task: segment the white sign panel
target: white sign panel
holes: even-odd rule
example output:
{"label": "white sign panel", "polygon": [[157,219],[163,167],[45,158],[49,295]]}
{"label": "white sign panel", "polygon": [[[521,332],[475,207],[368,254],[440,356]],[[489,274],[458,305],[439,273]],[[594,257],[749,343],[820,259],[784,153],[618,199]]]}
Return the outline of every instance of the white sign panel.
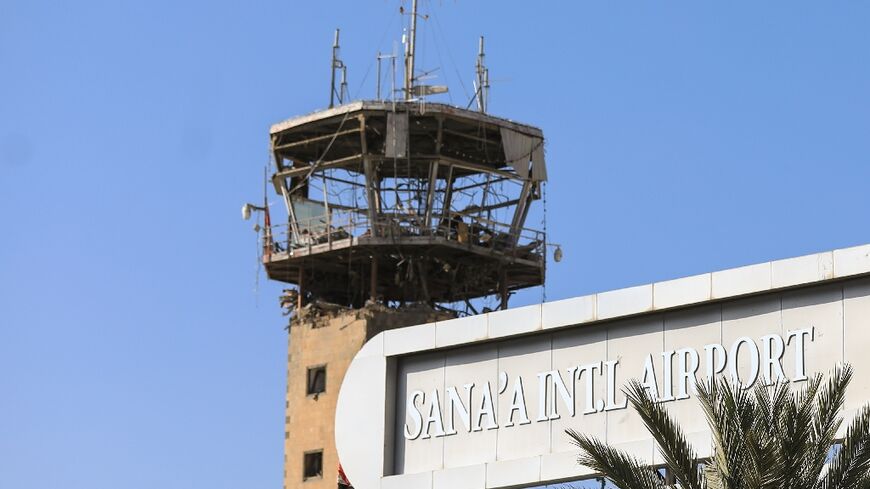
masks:
{"label": "white sign panel", "polygon": [[[592,475],[575,463],[577,452],[563,431],[570,428],[593,435],[651,463],[661,463],[651,437],[621,391],[627,380],[638,379],[677,419],[701,456],[709,453],[710,445],[705,418],[695,398],[694,382],[723,374],[747,388],[758,383],[788,382],[798,385],[816,372],[827,372],[839,362],[849,361],[855,369],[855,379],[848,394],[847,411],[870,400],[870,356],[865,355],[870,340],[870,247],[862,247],[691,278],[387,332],[370,341],[355,359],[342,386],[336,420],[336,439],[342,464],[356,489],[419,487],[435,489],[479,489],[544,484]],[[854,266],[835,274],[836,259]],[[767,274],[767,283],[754,283],[753,278]],[[817,272],[801,279],[799,272],[813,269]],[[683,285],[685,300],[673,298]],[[696,287],[707,288],[699,299]]]}

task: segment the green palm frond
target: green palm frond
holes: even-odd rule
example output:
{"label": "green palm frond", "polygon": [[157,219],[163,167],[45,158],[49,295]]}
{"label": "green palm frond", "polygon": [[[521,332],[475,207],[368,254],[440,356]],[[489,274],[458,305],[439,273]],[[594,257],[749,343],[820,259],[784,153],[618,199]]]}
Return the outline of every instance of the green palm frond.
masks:
{"label": "green palm frond", "polygon": [[[816,399],[822,384],[822,374],[817,374],[809,380],[805,387],[793,394],[792,400],[786,404],[786,408],[780,420],[780,431],[778,439],[780,443],[779,451],[782,462],[782,473],[783,483],[789,481],[789,486],[795,489],[808,489],[813,486],[821,468],[815,463],[814,428],[814,417],[816,413]],[[831,438],[828,442],[828,448],[833,443]]]}
{"label": "green palm frond", "polygon": [[854,418],[847,429],[845,437],[841,446],[831,461],[827,473],[818,485],[818,489],[833,489],[859,487],[870,482],[870,406],[864,406]]}
{"label": "green palm frond", "polygon": [[625,390],[625,394],[632,405],[639,414],[648,430],[655,439],[659,447],[662,457],[682,487],[688,489],[704,489],[703,480],[699,472],[696,452],[687,441],[685,436],[679,426],[661,405],[651,398],[645,387],[638,380],[631,380]]}
{"label": "green palm frond", "polygon": [[751,457],[758,472],[756,479],[758,488],[771,489],[779,488],[783,477],[782,460],[776,442],[780,431],[779,418],[780,413],[784,412],[784,406],[790,399],[790,389],[786,383],[777,383],[772,386],[757,384],[754,390],[757,417],[753,431],[756,435]]}
{"label": "green palm frond", "polygon": [[814,407],[812,429],[808,451],[805,479],[805,487],[811,488],[817,486],[819,475],[824,468],[832,443],[842,423],[842,419],[840,415],[845,399],[846,388],[850,382],[854,371],[848,366],[835,368],[818,393]]}
{"label": "green palm frond", "polygon": [[751,439],[751,432],[756,416],[756,409],[754,401],[747,391],[738,386],[733,386],[724,380],[698,384],[699,398],[713,436],[714,454],[711,460],[711,464],[717,477],[714,483],[724,489],[733,489],[742,488],[747,475],[751,475],[748,457],[751,451],[745,442]]}
{"label": "green palm frond", "polygon": [[[668,469],[681,489],[870,489],[870,405],[863,407],[850,423],[840,449],[831,451],[841,425],[846,391],[854,372],[848,365],[833,370],[824,382],[821,375],[813,376],[795,390],[796,385],[777,382],[769,386],[759,384],[749,389],[723,378],[697,383],[698,399],[708,422],[713,444],[713,454],[701,467],[696,453],[679,426],[669,415],[666,408],[651,397],[638,381],[629,382],[624,392],[655,440]],[[568,434],[582,451],[578,462],[598,472],[622,489],[643,489],[664,488],[665,484],[656,471],[639,460],[615,449],[594,438],[569,430]]]}
{"label": "green palm frond", "polygon": [[659,489],[665,487],[656,472],[637,459],[621,451],[612,448],[593,437],[588,436],[569,429],[565,432],[582,451],[578,459],[578,463],[586,466],[602,474],[620,489]]}

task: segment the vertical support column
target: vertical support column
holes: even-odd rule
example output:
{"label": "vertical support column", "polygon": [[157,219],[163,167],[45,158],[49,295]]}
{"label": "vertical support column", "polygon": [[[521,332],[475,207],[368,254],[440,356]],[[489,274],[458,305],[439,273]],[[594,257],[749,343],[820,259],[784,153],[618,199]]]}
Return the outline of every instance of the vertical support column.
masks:
{"label": "vertical support column", "polygon": [[372,236],[378,236],[377,225],[377,213],[379,206],[378,197],[375,191],[377,178],[375,168],[367,149],[366,132],[366,119],[364,113],[358,116],[360,127],[361,151],[363,159],[363,164],[365,176],[365,184],[366,196],[368,203],[368,208],[369,228]]}
{"label": "vertical support column", "polygon": [[[430,163],[429,183],[424,221],[427,230],[432,228],[431,220],[433,213],[434,198],[437,185],[439,159]],[[438,114],[437,121],[438,124],[437,131],[435,153],[436,157],[440,157],[442,144],[443,128],[443,116]]]}
{"label": "vertical support column", "polygon": [[532,194],[533,186],[534,184],[529,180],[524,182],[523,186],[512,222],[510,230],[511,236],[511,244],[515,246],[517,244],[522,227],[527,215]]}
{"label": "vertical support column", "polygon": [[450,217],[450,206],[452,197],[453,181],[453,173],[454,167],[452,164],[448,166],[448,174],[446,180],[446,184],[444,200],[442,212],[442,220],[449,219]]}
{"label": "vertical support column", "polygon": [[430,163],[430,169],[428,187],[424,220],[424,226],[427,231],[432,228],[431,220],[432,214],[432,208],[434,204],[434,197],[437,184],[438,167],[439,165],[437,160]]}
{"label": "vertical support column", "polygon": [[[492,173],[487,172],[486,181],[482,193],[480,207],[481,210],[477,214],[483,219],[483,210],[487,208],[487,198],[489,190],[491,185],[492,177]],[[491,214],[491,210],[488,209],[486,219],[490,221]]]}
{"label": "vertical support column", "polygon": [[[282,177],[278,178],[278,174],[284,169],[283,158],[275,148],[278,144],[280,139],[277,135],[271,135],[271,143],[273,162],[276,172],[272,177],[272,182],[277,191],[281,194],[283,200],[288,214],[288,221],[289,227],[287,235],[286,250],[290,251],[290,246],[292,242],[298,242],[299,231],[297,225],[297,221],[286,183],[286,179]],[[296,165],[295,161],[291,160],[292,165]]]}
{"label": "vertical support column", "polygon": [[273,160],[272,163],[274,164],[276,172],[280,172],[283,168],[283,159],[280,155],[278,151],[274,149],[278,144],[279,140],[279,136],[275,134],[270,136],[271,144],[271,151]]}
{"label": "vertical support column", "polygon": [[286,249],[289,253],[291,249],[291,243],[299,243],[299,233],[298,224],[293,205],[284,182],[282,181],[280,184],[281,193],[287,210],[290,227],[290,232],[287,237]]}

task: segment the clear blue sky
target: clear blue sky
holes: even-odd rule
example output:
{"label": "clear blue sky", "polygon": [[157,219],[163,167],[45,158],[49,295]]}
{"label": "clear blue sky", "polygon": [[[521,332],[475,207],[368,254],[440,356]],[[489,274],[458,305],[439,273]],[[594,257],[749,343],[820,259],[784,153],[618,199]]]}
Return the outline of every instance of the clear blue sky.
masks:
{"label": "clear blue sky", "polygon": [[[326,106],[332,29],[341,26],[352,95],[371,97],[374,91],[373,55],[400,37],[397,1],[290,2],[55,2],[4,0],[0,4],[0,394],[0,489],[277,488],[281,485],[286,335],[276,297],[281,287],[256,278],[256,236],[238,214],[242,202],[261,199],[270,123]],[[469,90],[478,34],[487,35],[493,113],[540,126],[548,137],[548,228],[551,240],[564,244],[565,260],[550,267],[547,299],[557,299],[746,264],[870,242],[870,4],[863,2],[498,2],[430,0],[425,9],[435,14],[423,26],[420,68],[440,67],[455,104],[468,101],[456,73]],[[521,295],[515,304],[540,301],[539,290]]]}

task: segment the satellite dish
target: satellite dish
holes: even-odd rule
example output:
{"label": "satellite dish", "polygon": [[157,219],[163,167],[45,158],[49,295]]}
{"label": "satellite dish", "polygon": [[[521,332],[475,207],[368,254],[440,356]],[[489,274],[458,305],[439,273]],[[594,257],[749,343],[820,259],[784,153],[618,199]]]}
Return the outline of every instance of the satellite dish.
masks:
{"label": "satellite dish", "polygon": [[563,257],[563,253],[561,247],[557,246],[554,252],[554,253],[553,257],[555,262],[557,262],[557,263],[561,261]]}
{"label": "satellite dish", "polygon": [[241,210],[243,220],[249,220],[251,216],[251,205],[247,203],[245,204],[244,204]]}

